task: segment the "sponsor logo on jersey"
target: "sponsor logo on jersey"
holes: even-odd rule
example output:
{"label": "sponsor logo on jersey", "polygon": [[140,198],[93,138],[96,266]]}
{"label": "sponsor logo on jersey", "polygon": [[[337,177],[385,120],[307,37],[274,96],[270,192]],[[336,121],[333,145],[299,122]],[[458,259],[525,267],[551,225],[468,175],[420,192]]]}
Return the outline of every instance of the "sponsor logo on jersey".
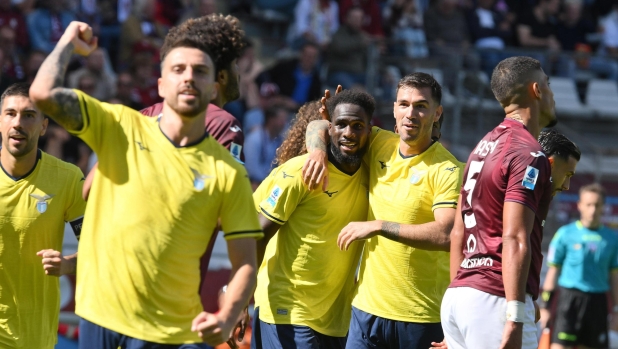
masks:
{"label": "sponsor logo on jersey", "polygon": [[150,149],[145,146],[139,141],[135,141],[141,151],[145,150],[150,152]]}
{"label": "sponsor logo on jersey", "polygon": [[457,168],[456,166],[452,166],[454,167],[448,167],[444,169],[447,171],[449,171],[453,173]]}
{"label": "sponsor logo on jersey", "polygon": [[50,200],[53,196],[54,198],[55,194],[51,194],[42,196],[34,194],[29,195],[37,200],[36,204],[36,208],[38,212],[42,214],[42,213],[46,212],[47,208],[48,208],[48,204],[47,200]]}
{"label": "sponsor logo on jersey", "polygon": [[283,175],[283,177],[284,179],[289,178],[294,178],[294,176],[293,175],[289,175],[284,171],[282,171]]}
{"label": "sponsor logo on jersey", "polygon": [[275,186],[271,192],[269,196],[266,201],[269,204],[273,207],[277,205],[276,204],[278,200],[282,193],[282,189],[280,187],[276,186]]}
{"label": "sponsor logo on jersey", "polygon": [[531,155],[536,158],[541,157],[546,157],[546,155],[541,151],[537,151],[536,153],[534,152],[530,152]]}
{"label": "sponsor logo on jersey", "polygon": [[234,125],[230,127],[230,130],[233,132],[237,133],[242,131],[240,127],[236,125]]}
{"label": "sponsor logo on jersey", "polygon": [[286,309],[277,308],[277,315],[288,315],[288,310]]}
{"label": "sponsor logo on jersey", "polygon": [[209,175],[201,174],[196,170],[192,168],[190,168],[194,176],[194,178],[193,185],[196,190],[201,191],[204,189],[205,185],[205,180],[210,178],[214,178],[215,177]]}
{"label": "sponsor logo on jersey", "polygon": [[531,166],[527,166],[524,176],[524,178],[522,181],[522,185],[526,188],[532,190],[534,190],[537,179],[538,179],[539,171],[537,168]]}
{"label": "sponsor logo on jersey", "polygon": [[468,239],[467,242],[467,252],[469,253],[473,253],[476,249],[477,243],[476,239],[473,234],[470,234]]}
{"label": "sponsor logo on jersey", "polygon": [[230,146],[230,152],[232,156],[233,156],[235,160],[241,163],[243,163],[241,160],[241,156],[242,146],[233,142],[232,142]]}
{"label": "sponsor logo on jersey", "polygon": [[378,159],[379,164],[380,162],[381,169],[383,169],[389,167],[384,161],[379,161]]}
{"label": "sponsor logo on jersey", "polygon": [[337,191],[332,192],[324,191],[324,193],[328,195],[328,196],[332,198],[333,195],[339,192]]}
{"label": "sponsor logo on jersey", "polygon": [[460,265],[460,267],[465,268],[463,269],[468,269],[486,266],[490,266],[489,267],[493,266],[493,261],[494,260],[489,257],[480,257],[478,258],[464,259]]}

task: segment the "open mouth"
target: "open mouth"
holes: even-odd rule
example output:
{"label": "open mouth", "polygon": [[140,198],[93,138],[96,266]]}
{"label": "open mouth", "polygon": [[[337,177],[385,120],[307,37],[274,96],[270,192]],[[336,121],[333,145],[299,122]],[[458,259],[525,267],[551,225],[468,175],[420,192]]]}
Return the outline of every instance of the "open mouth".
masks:
{"label": "open mouth", "polygon": [[21,144],[26,142],[27,138],[25,136],[19,135],[13,135],[9,136],[9,138],[13,144],[14,143]]}
{"label": "open mouth", "polygon": [[358,147],[358,143],[357,142],[347,141],[340,141],[339,144],[341,150],[349,152],[353,151]]}

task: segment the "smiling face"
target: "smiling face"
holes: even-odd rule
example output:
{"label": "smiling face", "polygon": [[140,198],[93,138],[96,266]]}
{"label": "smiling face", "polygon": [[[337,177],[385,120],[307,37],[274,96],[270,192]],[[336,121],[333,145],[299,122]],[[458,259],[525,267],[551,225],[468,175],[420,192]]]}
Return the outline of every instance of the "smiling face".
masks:
{"label": "smiling face", "polygon": [[1,106],[0,129],[2,136],[2,147],[7,150],[9,154],[16,158],[20,158],[25,156],[36,150],[39,137],[44,135],[47,127],[48,121],[43,115],[35,106],[33,102],[25,96],[16,95],[14,96],[6,96]]}
{"label": "smiling face", "polygon": [[164,60],[162,66],[161,77],[158,81],[159,93],[169,107],[181,116],[186,117],[195,117],[203,113],[206,109],[210,101],[216,97],[217,90],[215,86],[215,68],[213,62],[208,54],[196,48],[182,47],[178,47],[171,50]]}
{"label": "smiling face", "polygon": [[370,122],[370,118],[360,105],[345,103],[336,106],[329,132],[331,139],[331,151],[336,160],[341,164],[356,167],[360,166],[362,158],[366,151],[368,141],[371,130]]}
{"label": "smiling face", "polygon": [[401,140],[411,147],[415,147],[430,143],[434,121],[437,122],[442,112],[442,107],[432,99],[431,90],[428,86],[419,89],[412,87],[402,86],[397,93],[397,99],[394,104],[394,116],[396,120],[397,130],[400,136]]}

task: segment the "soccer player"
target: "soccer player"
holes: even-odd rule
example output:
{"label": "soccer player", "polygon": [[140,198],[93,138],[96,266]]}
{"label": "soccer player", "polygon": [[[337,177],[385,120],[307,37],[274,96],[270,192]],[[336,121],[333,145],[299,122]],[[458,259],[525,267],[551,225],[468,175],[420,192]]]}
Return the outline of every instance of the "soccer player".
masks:
{"label": "soccer player", "polygon": [[[358,289],[353,301],[353,312],[346,347],[351,349],[380,347],[397,348],[428,348],[432,342],[441,341],[443,337],[439,311],[443,293],[448,284],[448,258],[449,234],[453,223],[461,179],[460,163],[438,142],[432,140],[433,124],[438,121],[442,113],[440,85],[427,73],[415,73],[402,78],[398,84],[397,99],[394,103],[394,114],[399,135],[373,126],[368,151],[364,158],[370,169],[368,222],[351,222],[340,232],[337,243],[343,251],[366,241],[362,259]],[[328,123],[322,120],[312,122],[308,128],[307,147],[311,155],[304,172],[305,181],[313,188],[321,179],[316,175],[322,172],[326,146],[324,131]]]}
{"label": "soccer player", "polygon": [[[329,153],[330,186],[328,191],[311,191],[304,185],[301,170],[308,155],[295,157],[276,168],[262,183],[254,195],[255,204],[259,209],[263,228],[267,237],[276,234],[268,243],[258,276],[258,286],[255,296],[257,309],[254,318],[252,348],[341,349],[345,347],[345,339],[350,322],[352,296],[355,286],[355,274],[362,249],[362,244],[356,244],[347,251],[340,251],[336,244],[338,232],[349,222],[366,218],[368,201],[367,196],[368,173],[361,165],[371,130],[370,122],[375,108],[374,98],[364,92],[347,89],[329,100],[327,106],[332,117]],[[295,132],[291,135],[299,136],[301,132]],[[289,142],[298,144],[300,140]]]}
{"label": "soccer player", "polygon": [[551,242],[548,257],[549,269],[547,273],[543,289],[550,299],[557,283],[559,287],[551,344],[551,349],[577,348],[608,348],[608,316],[607,291],[611,291],[613,304],[611,329],[618,330],[618,261],[618,239],[616,233],[602,225],[601,220],[605,202],[605,190],[598,184],[590,184],[580,188],[578,207],[580,219],[559,229]]}
{"label": "soccer player", "polygon": [[492,91],[505,110],[506,119],[480,141],[468,159],[459,201],[459,210],[451,236],[451,272],[454,279],[444,297],[441,310],[441,317],[447,344],[450,349],[537,348],[534,299],[539,295],[539,281],[542,258],[541,249],[542,229],[552,195],[550,163],[537,140],[541,129],[556,124],[555,105],[548,79],[537,60],[527,57],[513,57],[501,61],[494,70],[491,81]]}
{"label": "soccer player", "polygon": [[577,146],[565,136],[554,129],[542,131],[540,134],[538,140],[543,152],[550,162],[552,183],[552,197],[558,193],[569,189],[571,177],[575,174],[576,167],[581,157],[581,152]]}
{"label": "soccer player", "polygon": [[8,87],[0,98],[0,131],[2,138],[0,155],[0,235],[0,348],[31,348],[52,349],[56,345],[60,296],[59,279],[45,274],[58,276],[75,272],[75,255],[62,257],[59,252],[62,248],[65,222],[69,222],[78,238],[81,231],[82,219],[86,205],[81,196],[83,175],[77,167],[51,156],[37,148],[38,139],[47,130],[48,120],[29,98],[29,84],[18,83]]}
{"label": "soccer player", "polygon": [[[263,236],[250,197],[251,191],[245,169],[204,130],[206,108],[215,95],[215,68],[198,26],[189,21],[170,30],[161,49],[162,71],[158,91],[165,101],[161,118],[145,118],[127,107],[102,103],[79,91],[61,88],[61,82],[72,54],[88,55],[97,45],[91,29],[86,23],[72,22],[40,69],[30,90],[30,96],[41,109],[69,131],[83,139],[99,156],[98,175],[91,192],[88,214],[79,248],[76,302],[76,312],[82,319],[80,326],[80,348],[154,348],[166,343],[171,348],[204,348],[205,344],[216,345],[227,340],[241,311],[247,304],[256,283],[255,238]],[[199,260],[206,248],[219,218],[225,235],[232,267],[232,276],[222,308],[217,314],[204,313],[197,291],[199,283]]]}

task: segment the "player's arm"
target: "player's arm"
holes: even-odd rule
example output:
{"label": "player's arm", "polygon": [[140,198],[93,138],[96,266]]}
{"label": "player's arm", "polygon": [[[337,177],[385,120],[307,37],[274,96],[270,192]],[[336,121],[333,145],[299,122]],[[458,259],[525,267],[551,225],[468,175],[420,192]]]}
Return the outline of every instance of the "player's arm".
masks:
{"label": "player's arm", "polygon": [[88,24],[80,22],[72,22],[67,28],[54,49],[47,57],[40,68],[30,88],[30,97],[40,110],[67,130],[79,130],[83,128],[84,121],[77,94],[72,90],[62,86],[67,67],[73,53],[86,56],[96,49],[97,41],[92,34],[92,29]]}
{"label": "player's arm", "polygon": [[92,168],[86,177],[83,184],[82,195],[84,200],[87,201],[89,196],[90,189],[91,189],[96,170],[97,170],[98,165],[98,161]]}
{"label": "player's arm", "polygon": [[455,217],[456,209],[452,208],[441,208],[434,210],[434,215],[435,221],[417,225],[407,224],[401,224],[394,222],[376,220],[367,222],[351,222],[341,231],[338,237],[338,245],[341,250],[347,250],[352,242],[359,240],[367,239],[377,235],[380,235],[391,240],[405,244],[419,249],[439,251],[449,251],[450,245],[450,235]]}
{"label": "player's arm", "polygon": [[257,263],[258,267],[262,263],[268,243],[281,226],[281,224],[274,221],[265,217],[262,213],[258,213],[258,218],[264,234],[263,238],[257,241]]}
{"label": "player's arm", "polygon": [[46,274],[52,276],[59,276],[72,274],[76,274],[77,258],[77,253],[67,256],[62,256],[61,252],[50,249],[38,251],[36,255],[42,258],[42,262],[43,268]]}
{"label": "player's arm", "polygon": [[464,225],[461,210],[461,195],[458,200],[458,204],[454,221],[453,228],[450,235],[450,278],[452,281],[455,277],[464,258],[463,250],[464,240]]}
{"label": "player's arm", "polygon": [[613,269],[610,273],[610,283],[613,306],[612,310],[611,317],[610,329],[614,331],[618,331],[618,269]]}
{"label": "player's arm", "polygon": [[328,155],[327,151],[328,139],[328,133],[330,122],[326,120],[314,120],[308,124],[306,132],[306,148],[309,155],[302,169],[302,174],[303,180],[310,190],[316,189],[319,183],[323,181],[323,190],[327,190],[328,180]]}
{"label": "player's arm", "polygon": [[[503,280],[507,305],[507,319],[502,341],[501,348],[521,347],[523,330],[523,305],[525,301],[525,291],[531,260],[530,237],[533,228],[535,213],[528,207],[520,203],[507,201],[504,205],[503,216],[503,231],[502,268]],[[513,311],[510,310],[511,304],[515,304]],[[509,303],[516,301],[520,303]]]}

